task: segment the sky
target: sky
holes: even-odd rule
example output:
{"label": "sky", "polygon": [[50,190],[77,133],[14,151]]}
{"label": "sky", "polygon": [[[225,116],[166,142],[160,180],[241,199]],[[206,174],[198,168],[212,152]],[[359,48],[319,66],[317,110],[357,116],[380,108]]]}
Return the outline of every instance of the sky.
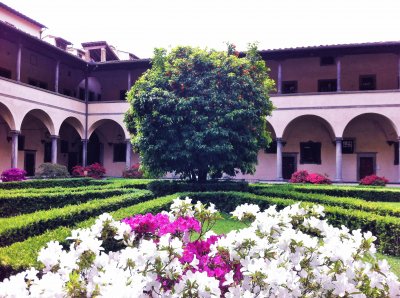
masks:
{"label": "sky", "polygon": [[334,44],[385,41],[400,41],[400,0],[247,0],[105,0],[1,0],[7,5],[49,27],[44,33],[60,36],[70,41],[77,47],[83,42],[104,40],[122,50],[134,53],[141,58],[150,58],[155,47],[171,48],[180,45],[198,46],[204,48],[225,49],[227,42],[236,44],[238,50],[246,50],[248,43],[258,42],[260,49],[265,49]]}

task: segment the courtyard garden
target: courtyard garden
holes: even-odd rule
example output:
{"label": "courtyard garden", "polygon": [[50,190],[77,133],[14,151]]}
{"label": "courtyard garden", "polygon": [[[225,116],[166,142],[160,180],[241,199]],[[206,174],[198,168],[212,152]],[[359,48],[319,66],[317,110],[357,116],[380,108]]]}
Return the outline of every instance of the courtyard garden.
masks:
{"label": "courtyard garden", "polygon": [[189,197],[195,202],[200,201],[204,204],[215,203],[215,208],[221,211],[221,215],[212,226],[212,230],[219,235],[249,227],[247,223],[240,222],[229,214],[239,205],[254,204],[263,210],[275,205],[278,211],[301,201],[302,208],[316,204],[323,206],[326,219],[335,227],[345,226],[351,230],[361,229],[362,232],[371,232],[376,237],[377,259],[387,259],[395,274],[400,275],[400,189],[387,187],[377,187],[289,184],[272,184],[223,181],[218,182],[194,183],[179,181],[135,179],[112,179],[98,180],[86,178],[69,179],[33,180],[0,184],[0,264],[1,280],[31,267],[43,269],[43,261],[38,260],[39,251],[50,241],[58,241],[66,250],[72,242],[66,238],[71,236],[71,231],[78,228],[87,228],[93,225],[101,214],[107,212],[117,221],[139,214],[156,214],[164,210],[168,210],[175,199]]}

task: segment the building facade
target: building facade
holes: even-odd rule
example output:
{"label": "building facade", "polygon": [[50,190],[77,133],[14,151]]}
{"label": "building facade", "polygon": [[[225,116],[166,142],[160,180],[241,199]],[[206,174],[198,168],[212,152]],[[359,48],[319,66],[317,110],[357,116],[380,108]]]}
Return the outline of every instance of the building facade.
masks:
{"label": "building facade", "polygon": [[[83,43],[81,48],[72,47],[71,43],[60,37],[45,34],[45,26],[0,3],[0,157],[0,171],[12,167],[24,168],[31,176],[42,162],[51,162],[66,165],[69,169],[78,164],[103,163],[109,176],[121,176],[123,170],[138,161],[138,155],[132,152],[128,132],[123,122],[124,113],[129,106],[125,99],[125,94],[141,74],[150,67],[150,59],[140,59],[133,54],[120,51],[103,41]],[[400,182],[399,149],[400,107],[399,77],[400,71],[400,42],[374,43],[323,46],[259,51],[270,69],[270,76],[276,81],[276,90],[271,96],[275,109],[268,119],[268,128],[274,142],[268,148],[260,151],[255,175],[237,175],[236,178],[255,180],[287,180],[294,171],[303,169],[328,175],[334,181],[352,182],[372,173],[388,178],[392,182]]]}

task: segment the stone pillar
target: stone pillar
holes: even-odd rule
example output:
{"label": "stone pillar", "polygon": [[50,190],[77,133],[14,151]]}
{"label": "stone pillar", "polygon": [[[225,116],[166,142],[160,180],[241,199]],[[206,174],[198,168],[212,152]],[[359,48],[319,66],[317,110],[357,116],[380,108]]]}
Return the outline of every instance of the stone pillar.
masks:
{"label": "stone pillar", "polygon": [[132,150],[132,146],[131,141],[132,140],[128,139],[126,141],[126,161],[125,168],[128,169],[131,167],[131,162]]}
{"label": "stone pillar", "polygon": [[337,91],[340,92],[342,90],[341,85],[341,59],[342,58],[338,57],[336,59],[337,76]]}
{"label": "stone pillar", "polygon": [[400,137],[398,137],[399,146],[398,147],[399,149],[397,153],[398,155],[399,160],[398,171],[398,182],[400,182]]}
{"label": "stone pillar", "polygon": [[129,70],[128,75],[128,92],[130,90],[132,85],[131,82],[131,73]]}
{"label": "stone pillar", "polygon": [[21,67],[22,49],[22,45],[20,42],[18,45],[17,57],[16,70],[16,79],[19,83],[21,80]]}
{"label": "stone pillar", "polygon": [[57,143],[59,136],[55,135],[51,135],[51,163],[56,164],[57,162],[58,147],[57,149],[58,141]]}
{"label": "stone pillar", "polygon": [[398,77],[398,89],[400,89],[400,53],[398,56],[398,73],[397,71]]}
{"label": "stone pillar", "polygon": [[60,62],[59,59],[56,63],[55,72],[55,80],[54,91],[57,93],[59,93],[59,74]]}
{"label": "stone pillar", "polygon": [[101,55],[101,62],[103,62],[107,61],[106,58],[106,48],[102,48],[100,49]]}
{"label": "stone pillar", "polygon": [[277,147],[277,158],[276,162],[277,168],[277,177],[276,177],[278,181],[282,181],[283,180],[282,169],[282,150],[283,146],[282,142],[282,138],[278,138],[276,139]]}
{"label": "stone pillar", "polygon": [[277,88],[278,90],[277,89],[278,94],[281,94],[282,92],[282,66],[281,62],[279,62],[278,67],[278,77]]}
{"label": "stone pillar", "polygon": [[12,140],[11,159],[11,168],[17,168],[18,166],[18,137],[20,133],[20,131],[15,131],[15,130],[10,132],[11,134]]}
{"label": "stone pillar", "polygon": [[337,138],[335,139],[336,147],[336,172],[335,181],[337,182],[341,182],[343,181],[342,176],[342,138]]}
{"label": "stone pillar", "polygon": [[85,168],[87,165],[87,146],[88,140],[84,139],[80,140],[82,141],[82,164]]}

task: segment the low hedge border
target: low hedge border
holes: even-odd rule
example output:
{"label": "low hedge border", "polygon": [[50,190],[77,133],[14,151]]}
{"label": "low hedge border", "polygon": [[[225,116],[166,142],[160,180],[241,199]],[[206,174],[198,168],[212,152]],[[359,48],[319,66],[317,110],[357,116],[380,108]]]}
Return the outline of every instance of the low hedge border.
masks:
{"label": "low hedge border", "polygon": [[[376,244],[379,252],[395,256],[400,256],[400,218],[388,216],[383,216],[360,210],[346,209],[336,206],[329,206],[321,204],[325,207],[325,211],[326,217],[331,224],[339,227],[343,225],[352,230],[356,229],[360,229],[365,232],[370,230],[377,238]],[[238,205],[246,203],[251,203],[258,204],[263,209],[267,208],[272,205],[276,205],[278,210],[297,202],[294,200],[263,196],[248,193],[234,192],[205,192],[201,193],[186,193],[181,195],[187,195],[195,201],[199,200],[203,202],[213,202],[221,211],[230,212]],[[301,203],[307,205],[312,205],[312,203],[306,202]]]}
{"label": "low hedge border", "polygon": [[211,181],[203,183],[175,180],[155,180],[147,184],[147,189],[153,192],[157,196],[162,196],[182,192],[194,192],[217,191],[248,191],[248,183],[244,181]]}
{"label": "low hedge border", "polygon": [[44,180],[38,179],[29,180],[14,182],[4,182],[0,183],[0,189],[11,189],[34,188],[45,188],[61,186],[62,187],[73,187],[89,185],[93,179],[91,178],[68,178],[64,179],[48,179]]}
{"label": "low hedge border", "polygon": [[352,197],[359,198],[369,201],[398,202],[400,202],[400,190],[388,188],[380,187],[361,187],[355,186],[351,187],[341,186],[322,186],[300,185],[289,185],[295,190],[300,192],[309,193],[320,193],[333,196],[342,197]]}
{"label": "low hedge border", "polygon": [[133,189],[125,188],[117,188],[113,189],[88,190],[77,192],[70,192],[68,189],[58,193],[27,194],[4,198],[0,197],[0,217],[9,217],[38,211],[39,210],[46,210],[54,208],[59,208],[67,205],[78,204],[92,200],[94,198],[101,199],[133,192]]}
{"label": "low hedge border", "polygon": [[0,218],[0,247],[6,246],[16,242],[25,240],[30,236],[41,234],[48,229],[52,229],[64,225],[71,225],[76,222],[84,220],[89,217],[97,215],[144,201],[151,199],[153,196],[151,192],[144,190],[137,190],[134,192],[119,196],[99,200],[95,199],[80,205],[69,205],[62,208],[52,209],[44,211],[39,211],[10,218]]}
{"label": "low hedge border", "polygon": [[[38,268],[37,256],[39,251],[44,245],[50,241],[58,241],[65,244],[67,242],[66,238],[70,236],[71,230],[75,229],[88,227],[94,223],[97,217],[96,216],[68,227],[60,227],[53,230],[49,230],[40,235],[31,237],[22,242],[17,242],[9,246],[0,248],[0,281],[9,276],[33,266]],[[173,195],[163,197],[147,201],[114,211],[110,213],[114,219],[119,220],[136,214],[155,213],[168,209],[172,201],[177,196]]]}
{"label": "low hedge border", "polygon": [[396,217],[400,217],[400,209],[395,209],[381,206],[379,202],[375,202],[367,201],[362,199],[346,197],[336,197],[318,193],[304,193],[295,191],[287,188],[278,187],[265,187],[251,186],[249,190],[253,193],[260,195],[273,196],[278,196],[283,198],[292,199],[298,201],[305,201],[313,203],[322,204],[333,206],[337,206],[352,209],[361,210],[378,214],[383,216],[388,215]]}

